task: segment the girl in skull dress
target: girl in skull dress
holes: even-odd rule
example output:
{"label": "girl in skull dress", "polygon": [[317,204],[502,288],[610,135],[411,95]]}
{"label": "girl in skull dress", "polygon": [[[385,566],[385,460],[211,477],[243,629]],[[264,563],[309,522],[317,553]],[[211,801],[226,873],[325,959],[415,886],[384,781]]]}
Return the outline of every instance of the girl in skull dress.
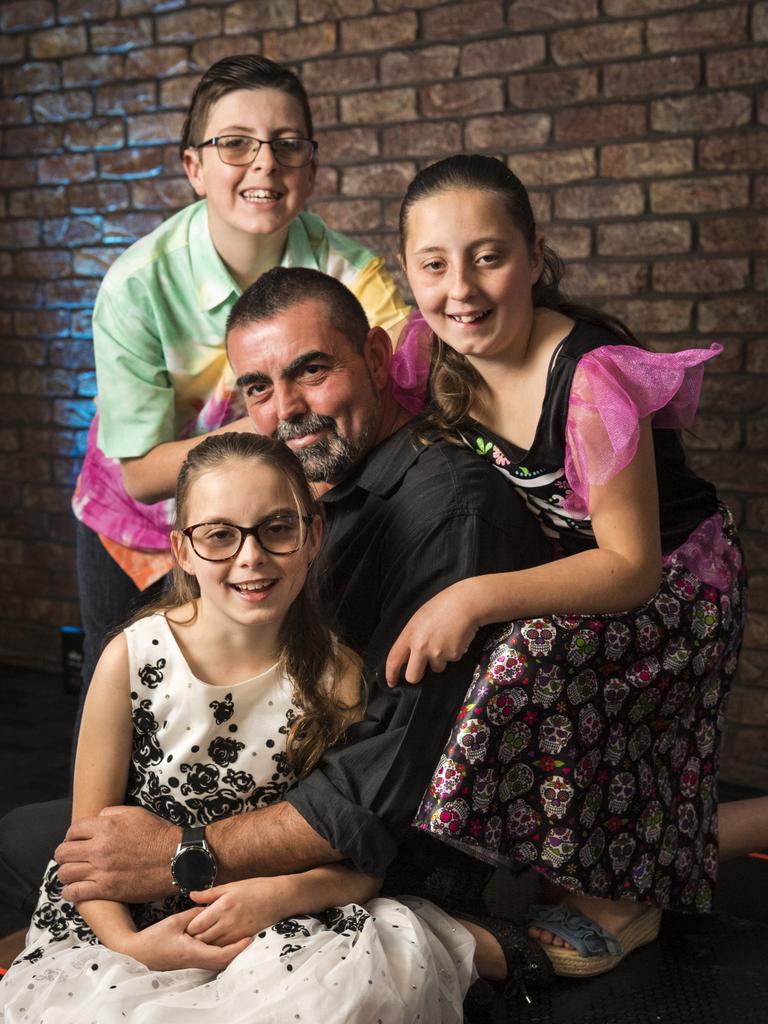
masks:
{"label": "girl in skull dress", "polygon": [[[284,444],[251,434],[231,433],[210,438],[192,450],[182,468],[177,489],[177,526],[171,541],[177,562],[173,592],[130,624],[105,649],[88,696],[77,757],[73,814],[75,819],[128,799],[181,826],[199,826],[279,800],[297,774],[308,771],[323,751],[360,714],[359,669],[354,659],[324,629],[303,584],[320,540],[320,517],[298,461]],[[277,878],[252,878],[133,907],[101,900],[73,905],[64,901],[56,863],[50,862],[24,950],[4,979],[0,1021],[57,1024],[137,1022],[145,1024],[313,1021],[459,1022],[473,967],[474,939],[461,925],[424,900],[375,898],[379,883],[338,864]]]}
{"label": "girl in skull dress", "polygon": [[396,358],[395,381],[417,387],[429,366],[433,421],[503,473],[559,549],[561,558],[540,568],[461,581],[436,596],[414,615],[391,650],[387,677],[394,682],[402,665],[408,682],[461,656],[479,626],[508,621],[490,638],[415,824],[496,863],[534,867],[548,882],[549,905],[530,910],[531,935],[543,942],[559,974],[593,974],[612,968],[629,950],[656,937],[662,908],[709,911],[718,864],[716,781],[723,704],[735,669],[745,618],[745,577],[733,520],[712,487],[687,468],[677,429],[691,422],[698,399],[703,365],[720,347],[663,354],[648,351],[617,321],[566,301],[557,289],[563,265],[538,237],[527,191],[499,159],[458,155],[420,171],[409,187],[401,209],[401,257],[420,312]]}

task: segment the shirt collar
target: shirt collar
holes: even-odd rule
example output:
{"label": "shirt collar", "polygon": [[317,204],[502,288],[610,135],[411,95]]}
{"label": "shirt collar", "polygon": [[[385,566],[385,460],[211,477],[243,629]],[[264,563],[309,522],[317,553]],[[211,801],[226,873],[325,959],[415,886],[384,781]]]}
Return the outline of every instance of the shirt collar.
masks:
{"label": "shirt collar", "polygon": [[201,309],[209,311],[224,304],[232,294],[239,295],[241,291],[229,272],[214,246],[208,229],[207,204],[204,200],[195,205],[189,225],[190,257],[194,284],[198,303]]}
{"label": "shirt collar", "polygon": [[332,505],[341,501],[358,489],[383,497],[395,490],[412,465],[418,460],[425,447],[421,439],[420,422],[423,417],[417,416],[371,450],[362,462],[340,483],[321,497],[324,504]]}
{"label": "shirt collar", "polygon": [[281,266],[286,267],[299,267],[303,268],[321,270],[316,257],[304,219],[304,215],[300,214],[290,224]]}

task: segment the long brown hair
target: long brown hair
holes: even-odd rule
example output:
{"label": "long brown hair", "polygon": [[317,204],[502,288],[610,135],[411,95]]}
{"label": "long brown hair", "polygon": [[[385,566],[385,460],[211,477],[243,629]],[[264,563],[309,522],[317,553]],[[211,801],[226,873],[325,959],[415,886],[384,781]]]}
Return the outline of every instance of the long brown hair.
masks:
{"label": "long brown hair", "polygon": [[[322,615],[311,575],[286,614],[279,633],[280,661],[294,688],[294,701],[302,711],[290,728],[287,743],[288,762],[299,777],[309,773],[329,746],[336,742],[352,720],[351,714],[359,705],[345,703],[340,691],[343,674],[360,664],[350,665],[350,652],[342,653]],[[300,515],[322,516],[322,507],[312,494],[299,460],[284,443],[252,433],[232,432],[208,437],[188,453],[177,478],[175,530],[184,528],[189,495],[196,480],[203,474],[236,459],[258,463],[274,469],[287,480]],[[175,562],[170,583],[159,598],[142,608],[127,624],[155,613],[165,613],[193,602],[193,612],[187,623],[194,622],[197,612],[194,602],[201,596],[197,579]]]}
{"label": "long brown hair", "polygon": [[[399,220],[401,258],[404,264],[409,212],[416,203],[443,191],[464,189],[491,192],[503,203],[513,224],[521,233],[531,254],[537,238],[536,223],[527,190],[518,177],[500,159],[479,155],[454,155],[432,164],[420,171],[410,183],[401,205]],[[437,336],[433,336],[430,388],[433,403],[431,419],[438,428],[446,432],[469,415],[472,405],[482,400],[485,387],[483,379],[466,358],[452,349]],[[584,320],[603,327],[636,344],[640,344],[623,322],[592,307],[571,301],[562,293],[561,284],[565,269],[561,258],[546,243],[543,247],[543,270],[532,290],[533,307],[555,310],[570,318]]]}

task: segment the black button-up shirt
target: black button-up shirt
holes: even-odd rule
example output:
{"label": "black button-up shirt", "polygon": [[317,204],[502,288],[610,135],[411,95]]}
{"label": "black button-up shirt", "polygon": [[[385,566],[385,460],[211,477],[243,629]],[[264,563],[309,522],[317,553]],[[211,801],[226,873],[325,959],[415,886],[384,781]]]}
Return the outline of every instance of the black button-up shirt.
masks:
{"label": "black button-up shirt", "polygon": [[389,650],[411,615],[432,596],[458,580],[489,573],[526,568],[550,560],[553,551],[503,475],[463,445],[439,440],[427,445],[420,443],[418,418],[376,447],[350,477],[323,497],[328,526],[316,567],[321,598],[340,638],[364,655],[368,699],[366,719],[351,728],[344,743],[326,752],[319,766],[285,796],[309,824],[363,873],[383,876],[425,790],[470,683],[483,635],[478,636],[465,657],[438,674],[428,670],[421,684],[387,688],[383,669]]}

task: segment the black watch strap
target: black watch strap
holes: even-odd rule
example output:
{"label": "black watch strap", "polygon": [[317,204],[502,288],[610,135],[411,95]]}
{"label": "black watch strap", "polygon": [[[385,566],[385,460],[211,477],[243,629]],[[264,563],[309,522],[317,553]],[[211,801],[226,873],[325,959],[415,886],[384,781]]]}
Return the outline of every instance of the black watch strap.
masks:
{"label": "black watch strap", "polygon": [[196,826],[192,827],[187,827],[183,829],[181,841],[182,846],[186,846],[194,844],[202,844],[205,840],[205,826]]}

